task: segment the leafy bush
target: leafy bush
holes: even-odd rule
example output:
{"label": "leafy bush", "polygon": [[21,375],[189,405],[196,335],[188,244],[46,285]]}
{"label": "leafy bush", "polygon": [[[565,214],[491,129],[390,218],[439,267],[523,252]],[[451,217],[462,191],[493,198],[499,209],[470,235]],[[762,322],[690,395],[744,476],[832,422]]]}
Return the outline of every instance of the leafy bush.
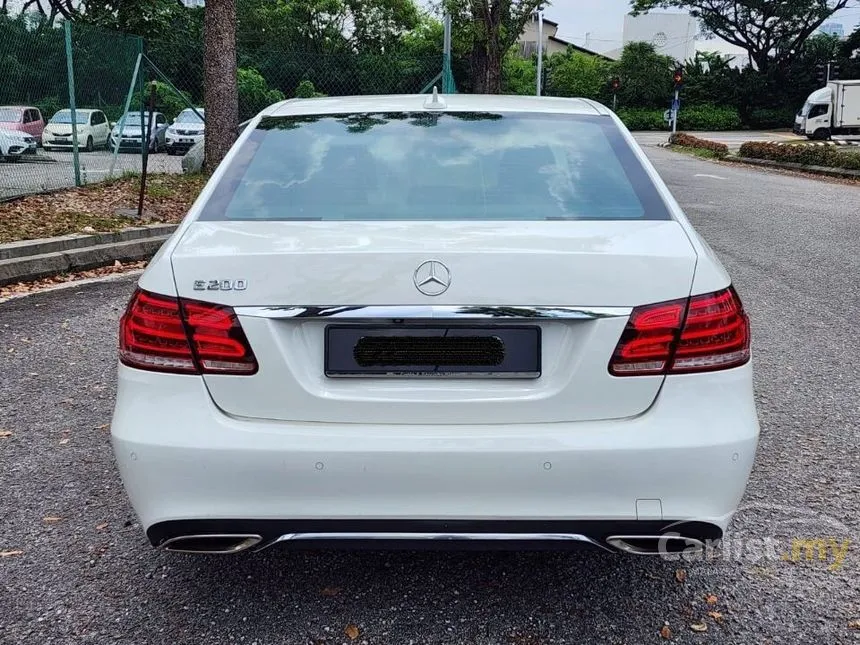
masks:
{"label": "leafy bush", "polygon": [[794,123],[795,117],[795,110],[791,108],[781,108],[777,109],[755,109],[750,112],[746,119],[745,125],[752,129],[766,129],[791,127]]}
{"label": "leafy bush", "polygon": [[47,122],[54,114],[65,107],[56,96],[50,96],[42,99],[35,102],[35,106],[39,108],[43,117]]}
{"label": "leafy bush", "polygon": [[295,91],[295,98],[314,98],[327,96],[325,94],[317,92],[315,87],[312,81],[305,79],[300,82]]}
{"label": "leafy bush", "polygon": [[[694,107],[684,108],[680,111],[678,127],[684,130],[719,131],[740,129],[742,126],[739,114],[735,108],[711,106]],[[641,108],[623,108],[618,111],[619,117],[630,130],[665,130],[670,126],[663,120],[664,110],[657,110]]]}
{"label": "leafy bush", "polygon": [[239,101],[239,120],[243,121],[252,117],[265,108],[274,103],[284,100],[285,96],[282,92],[276,89],[270,89],[264,77],[255,69],[239,68],[237,72],[238,97]]}
{"label": "leafy bush", "polygon": [[741,118],[737,110],[731,107],[722,107],[711,105],[682,108],[679,114],[679,128],[686,130],[716,131],[735,130],[742,128]]}
{"label": "leafy bush", "polygon": [[684,133],[675,133],[670,138],[670,143],[673,145],[690,148],[706,150],[713,152],[716,156],[721,157],[728,155],[729,151],[728,147],[724,144],[703,139]]}
{"label": "leafy bush", "polygon": [[808,144],[790,145],[781,145],[763,142],[746,142],[740,147],[739,156],[742,157],[813,166],[820,166],[854,170],[860,170],[860,154],[844,151],[833,146]]}
{"label": "leafy bush", "polygon": [[534,95],[536,91],[537,72],[536,65],[536,58],[521,58],[513,49],[504,57],[502,69],[502,90],[503,94],[522,95]]}
{"label": "leafy bush", "polygon": [[[168,120],[173,120],[180,112],[188,107],[191,102],[191,96],[186,92],[176,93],[170,86],[163,82],[159,81],[153,81],[156,88],[156,110],[163,112]],[[146,103],[143,109],[148,111],[148,101],[149,93],[148,89]],[[115,120],[118,120],[122,113],[121,108],[119,114]]]}
{"label": "leafy bush", "polygon": [[601,58],[579,52],[571,48],[566,52],[561,52],[551,55],[546,62],[547,73],[546,94],[554,96],[587,98],[602,101],[611,102],[608,80],[611,76],[611,67],[609,62]]}
{"label": "leafy bush", "polygon": [[628,129],[632,131],[653,130],[664,130],[667,126],[663,118],[663,111],[643,108],[628,108],[624,109],[619,109],[617,113],[619,117]]}

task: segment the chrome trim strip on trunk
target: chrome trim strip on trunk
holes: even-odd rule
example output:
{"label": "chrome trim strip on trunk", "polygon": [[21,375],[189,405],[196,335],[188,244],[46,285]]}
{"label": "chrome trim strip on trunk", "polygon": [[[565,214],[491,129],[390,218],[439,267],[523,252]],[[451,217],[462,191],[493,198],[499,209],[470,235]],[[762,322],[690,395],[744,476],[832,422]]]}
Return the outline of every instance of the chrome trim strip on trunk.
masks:
{"label": "chrome trim strip on trunk", "polygon": [[589,537],[580,534],[566,533],[550,534],[528,533],[437,533],[405,532],[337,532],[325,533],[308,532],[306,533],[291,533],[280,536],[272,544],[288,541],[319,540],[352,540],[407,541],[411,540],[494,541],[571,541],[588,543],[605,549],[607,548]]}
{"label": "chrome trim strip on trunk", "polygon": [[632,307],[504,306],[432,306],[428,305],[378,306],[268,306],[234,307],[236,314],[240,316],[275,319],[313,319],[317,318],[362,321],[375,320],[379,321],[402,320],[480,320],[484,319],[509,320],[587,320],[603,318],[629,317]]}

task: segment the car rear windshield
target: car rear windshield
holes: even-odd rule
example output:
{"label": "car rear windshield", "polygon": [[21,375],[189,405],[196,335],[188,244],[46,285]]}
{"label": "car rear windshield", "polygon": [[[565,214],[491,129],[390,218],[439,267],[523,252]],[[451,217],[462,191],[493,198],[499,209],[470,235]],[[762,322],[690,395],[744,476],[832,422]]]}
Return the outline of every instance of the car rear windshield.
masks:
{"label": "car rear windshield", "polygon": [[233,157],[199,218],[205,220],[609,220],[650,220],[671,218],[658,192],[615,123],[609,117],[518,113],[373,113],[263,118]]}

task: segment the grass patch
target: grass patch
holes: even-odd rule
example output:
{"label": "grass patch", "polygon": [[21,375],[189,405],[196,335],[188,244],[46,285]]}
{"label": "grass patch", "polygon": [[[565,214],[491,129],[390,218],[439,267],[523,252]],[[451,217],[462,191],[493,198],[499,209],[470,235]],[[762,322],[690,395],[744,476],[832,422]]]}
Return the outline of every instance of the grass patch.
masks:
{"label": "grass patch", "polygon": [[140,185],[140,176],[128,174],[112,180],[44,195],[33,195],[0,204],[0,243],[57,236],[93,230],[100,232],[113,232],[127,227],[158,223],[177,223],[182,219],[207,181],[206,175],[153,174],[148,177],[143,219],[139,220],[118,214],[121,209],[136,209]]}
{"label": "grass patch", "polygon": [[723,159],[726,155],[708,149],[700,148],[693,148],[684,146],[672,145],[668,148],[673,151],[701,158],[715,160]]}

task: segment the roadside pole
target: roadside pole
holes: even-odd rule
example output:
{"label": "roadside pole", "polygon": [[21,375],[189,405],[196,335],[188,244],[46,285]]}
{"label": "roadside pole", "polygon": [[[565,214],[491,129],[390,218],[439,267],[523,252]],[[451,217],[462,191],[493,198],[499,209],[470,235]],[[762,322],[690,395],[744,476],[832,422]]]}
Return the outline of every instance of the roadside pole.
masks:
{"label": "roadside pole", "polygon": [[73,159],[75,186],[81,186],[81,179],[79,153],[76,111],[74,73],[73,54],[71,38],[71,22],[67,20],[63,22],[64,28],[66,57],[67,67],[69,101],[71,120]]}
{"label": "roadside pole", "polygon": [[[150,89],[148,119],[145,135],[145,141],[144,146],[146,151],[143,156],[142,161],[142,168],[137,216],[140,220],[143,215],[143,206],[146,187],[148,160],[148,154],[149,142],[151,137],[156,97],[157,84],[153,81],[150,85]],[[141,134],[143,140],[144,134],[142,127]]]}
{"label": "roadside pole", "polygon": [[676,134],[677,130],[678,113],[680,108],[679,90],[676,88],[672,109],[672,134]]}
{"label": "roadside pole", "polygon": [[541,97],[542,93],[543,54],[543,11],[539,10],[537,14],[538,25],[537,28],[538,33],[537,52],[537,64],[536,95]]}
{"label": "roadside pole", "polygon": [[684,71],[682,66],[677,66],[673,74],[674,90],[674,97],[671,110],[672,132],[673,135],[677,133],[678,116],[680,109],[680,90],[683,84],[683,79]]}
{"label": "roadside pole", "polygon": [[134,93],[142,58],[142,54],[139,53],[136,61],[128,94],[125,103],[123,113],[118,124],[118,135],[115,143],[108,175],[109,179],[113,177],[116,162],[127,116]]}

